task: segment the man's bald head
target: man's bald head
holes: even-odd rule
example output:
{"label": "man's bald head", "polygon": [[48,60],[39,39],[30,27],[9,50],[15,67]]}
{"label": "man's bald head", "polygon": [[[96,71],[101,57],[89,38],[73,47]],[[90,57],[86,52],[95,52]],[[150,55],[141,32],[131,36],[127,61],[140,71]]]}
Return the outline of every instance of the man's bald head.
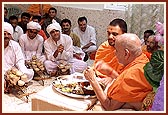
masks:
{"label": "man's bald head", "polygon": [[[121,63],[125,61],[125,63],[127,64],[129,63],[126,63],[128,60],[128,62],[132,61],[142,53],[141,46],[141,42],[139,38],[136,34],[128,33],[124,33],[126,34],[118,35],[116,40],[115,43],[116,53],[117,53],[116,55],[122,55],[123,57],[123,59],[121,59],[119,58],[119,62],[121,62]],[[120,56],[116,56],[118,57]],[[125,59],[124,57],[125,55]]]}

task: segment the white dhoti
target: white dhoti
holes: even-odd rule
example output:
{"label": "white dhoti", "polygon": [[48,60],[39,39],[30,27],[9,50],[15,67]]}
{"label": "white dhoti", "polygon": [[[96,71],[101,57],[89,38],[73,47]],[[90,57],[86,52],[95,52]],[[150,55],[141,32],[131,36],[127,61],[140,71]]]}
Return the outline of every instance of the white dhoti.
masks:
{"label": "white dhoti", "polygon": [[89,48],[85,49],[83,49],[83,51],[89,53],[93,51],[96,51],[97,50],[97,46],[95,45],[91,45]]}
{"label": "white dhoti", "polygon": [[72,59],[70,63],[72,63],[72,67],[74,71],[73,74],[74,72],[78,72],[82,73],[87,67],[87,63],[81,60],[75,59],[76,58]]}
{"label": "white dhoti", "polygon": [[44,60],[44,65],[46,69],[48,74],[50,74],[52,72],[56,72],[57,70],[57,68],[58,64],[56,62],[48,60],[46,60],[45,62]]}
{"label": "white dhoti", "polygon": [[83,60],[85,56],[85,54],[82,49],[76,46],[73,46],[73,52],[76,54],[80,54],[80,55],[82,59]]}

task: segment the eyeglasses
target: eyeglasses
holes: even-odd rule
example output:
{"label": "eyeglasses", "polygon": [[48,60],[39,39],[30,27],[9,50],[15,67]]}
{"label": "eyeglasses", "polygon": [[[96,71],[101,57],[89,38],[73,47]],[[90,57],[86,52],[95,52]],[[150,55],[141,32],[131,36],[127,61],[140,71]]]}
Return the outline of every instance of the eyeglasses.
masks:
{"label": "eyeglasses", "polygon": [[33,30],[29,30],[29,32],[34,34],[38,34],[38,32],[34,32]]}

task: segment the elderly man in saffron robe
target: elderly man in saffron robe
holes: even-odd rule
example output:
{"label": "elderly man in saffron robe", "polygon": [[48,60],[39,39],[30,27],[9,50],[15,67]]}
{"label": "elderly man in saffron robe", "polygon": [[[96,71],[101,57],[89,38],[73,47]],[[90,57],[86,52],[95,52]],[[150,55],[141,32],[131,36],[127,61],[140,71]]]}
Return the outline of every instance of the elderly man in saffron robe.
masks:
{"label": "elderly man in saffron robe", "polygon": [[142,104],[143,101],[147,94],[153,90],[152,87],[145,77],[144,74],[144,70],[143,68],[148,61],[149,63],[149,60],[146,55],[142,53],[141,46],[141,42],[138,36],[134,34],[128,33],[124,33],[126,34],[118,35],[115,42],[116,54],[117,58],[119,62],[120,63],[124,65],[124,69],[122,73],[119,75],[113,73],[116,71],[107,64],[101,62],[97,63],[96,67],[98,70],[100,69],[110,77],[108,78],[116,78],[106,87],[107,89],[107,93],[103,91],[97,79],[96,78],[93,68],[89,68],[85,70],[84,74],[87,80],[88,79],[89,80],[96,94],[98,99],[105,110],[114,110],[124,108],[124,109],[128,109],[141,110]]}

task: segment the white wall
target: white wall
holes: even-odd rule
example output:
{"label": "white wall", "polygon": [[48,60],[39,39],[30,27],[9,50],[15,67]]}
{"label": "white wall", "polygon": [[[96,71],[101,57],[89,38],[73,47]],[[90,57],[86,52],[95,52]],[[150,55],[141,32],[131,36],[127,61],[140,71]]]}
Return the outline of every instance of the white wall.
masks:
{"label": "white wall", "polygon": [[81,3],[77,2],[73,2],[74,3],[59,4],[61,3],[56,4],[52,4],[52,6],[58,6],[67,7],[76,8],[85,9],[98,10],[103,10],[104,8],[104,4],[100,3],[95,3],[97,4],[93,3],[89,3],[89,4],[85,2],[86,3],[82,2],[83,3],[79,2]]}

